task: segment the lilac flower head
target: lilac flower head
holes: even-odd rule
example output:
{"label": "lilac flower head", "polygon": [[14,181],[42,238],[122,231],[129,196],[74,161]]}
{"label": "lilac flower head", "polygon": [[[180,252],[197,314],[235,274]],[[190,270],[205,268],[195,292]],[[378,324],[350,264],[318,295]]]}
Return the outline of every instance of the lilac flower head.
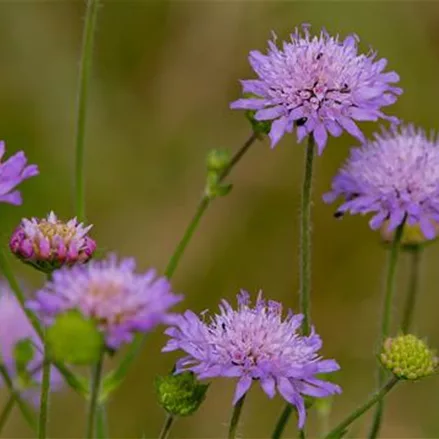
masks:
{"label": "lilac flower head", "polygon": [[10,242],[10,249],[21,260],[32,265],[41,270],[46,272],[50,272],[64,265],[70,265],[87,262],[92,256],[96,248],[96,244],[94,240],[89,237],[88,233],[93,226],[85,226],[74,218],[65,223],[59,220],[53,211],[46,218],[42,219],[33,218],[31,219],[22,219],[21,223],[12,235]]}
{"label": "lilac flower head", "polygon": [[358,55],[358,36],[351,35],[341,41],[338,36],[332,37],[324,30],[317,36],[311,36],[308,25],[302,25],[302,33],[296,28],[289,41],[284,42],[279,49],[276,44],[276,37],[268,43],[268,51],[266,55],[256,50],[250,52],[249,61],[259,79],[242,80],[243,92],[252,95],[231,103],[231,108],[238,109],[256,110],[255,119],[261,121],[272,120],[270,135],[272,148],[276,145],[285,132],[291,132],[296,129],[299,143],[308,134],[313,134],[320,155],[326,144],[329,133],[334,136],[339,136],[344,130],[362,141],[364,136],[354,121],[377,121],[380,117],[396,122],[396,118],[385,116],[380,108],[394,103],[402,90],[390,84],[399,81],[399,76],[394,72],[383,73],[387,63],[386,59],[376,60],[376,51]]}
{"label": "lilac flower head", "polygon": [[171,287],[167,279],[163,277],[157,277],[155,270],[150,270],[143,274],[135,273],[136,264],[133,258],[122,259],[119,263],[115,255],[110,255],[106,260],[98,261],[92,261],[86,265],[76,265],[70,268],[66,267],[54,272],[51,280],[37,294],[35,300],[28,302],[28,307],[36,311],[46,325],[51,325],[56,316],[69,310],[77,310],[85,316],[94,319],[105,337],[106,345],[112,349],[116,349],[124,343],[130,342],[135,332],[148,332],[159,323],[166,322],[169,316],[168,309],[180,301],[182,297],[171,292]]}
{"label": "lilac flower head", "polygon": [[[14,190],[16,186],[28,178],[38,175],[39,171],[36,165],[27,165],[27,159],[24,152],[20,151],[11,157],[3,163],[0,162],[0,202],[16,205],[20,205],[22,202],[21,194],[18,190]],[[0,141],[0,161],[5,152],[5,145],[4,141]]]}
{"label": "lilac flower head", "polygon": [[255,305],[251,307],[249,294],[243,290],[238,296],[238,309],[234,310],[225,299],[220,306],[220,312],[206,321],[189,311],[175,318],[172,326],[165,331],[171,337],[163,351],[184,350],[188,355],[177,362],[176,369],[177,373],[187,370],[194,372],[200,379],[219,376],[239,378],[234,398],[234,404],[248,391],[254,381],[259,381],[263,390],[270,398],[274,396],[277,390],[288,402],[296,406],[299,416],[299,429],[304,426],[306,415],[303,394],[321,398],[342,391],[338,386],[316,378],[316,374],[335,371],[340,368],[334,360],[322,360],[318,353],[322,345],[321,339],[314,331],[308,336],[303,336],[298,332],[304,316],[300,314],[295,315],[290,311],[283,320],[281,303],[271,301],[265,301],[260,293]]}
{"label": "lilac flower head", "polygon": [[408,226],[418,224],[427,239],[433,239],[436,234],[435,223],[439,221],[439,140],[436,136],[428,138],[423,130],[410,125],[398,129],[394,128],[375,135],[374,140],[364,143],[361,147],[352,149],[350,156],[333,181],[331,191],[323,196],[326,202],[332,202],[338,197],[344,198],[344,202],[339,208],[336,215],[340,216],[346,212],[365,214],[371,212],[375,213],[369,224],[374,231],[388,221],[388,231],[393,231],[406,219]]}
{"label": "lilac flower head", "polygon": [[[41,383],[42,379],[42,373],[41,369],[43,360],[42,347],[40,340],[21,308],[17,300],[8,287],[4,282],[0,282],[0,361],[7,369],[13,380],[16,378],[17,372],[15,365],[14,349],[19,340],[30,339],[37,348],[34,351],[34,356],[28,365],[28,372],[36,384]],[[38,406],[40,390],[32,387],[23,389],[23,396],[31,402]],[[60,387],[61,383],[61,378],[58,372],[53,370],[51,377],[51,388],[56,389]],[[0,386],[3,386],[2,378],[0,378]]]}

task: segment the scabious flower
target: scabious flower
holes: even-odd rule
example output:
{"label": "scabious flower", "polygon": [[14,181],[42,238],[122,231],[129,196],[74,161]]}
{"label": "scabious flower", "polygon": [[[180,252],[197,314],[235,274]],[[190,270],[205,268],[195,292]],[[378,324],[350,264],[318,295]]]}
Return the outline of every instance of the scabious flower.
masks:
{"label": "scabious flower", "polygon": [[170,284],[166,278],[157,276],[155,270],[150,269],[145,274],[137,274],[135,260],[131,258],[122,259],[119,263],[115,255],[110,255],[106,260],[98,261],[93,260],[89,264],[70,267],[64,267],[54,272],[51,280],[37,294],[35,299],[28,302],[28,307],[36,311],[46,325],[51,325],[57,316],[71,310],[76,310],[86,317],[94,319],[99,329],[104,335],[107,347],[111,349],[117,349],[124,343],[132,342],[133,334],[137,332],[147,332],[160,323],[165,322],[169,316],[168,309],[180,301],[183,297],[172,293]]}
{"label": "scabious flower", "polygon": [[10,249],[16,256],[24,262],[28,263],[45,272],[50,272],[64,265],[70,265],[87,262],[92,256],[96,248],[96,242],[87,235],[93,225],[85,226],[74,218],[66,222],[60,221],[53,211],[46,218],[40,219],[34,218],[30,219],[22,219],[21,223],[14,232],[10,240]]}
{"label": "scabious flower", "polygon": [[273,121],[270,129],[271,146],[274,147],[285,133],[296,129],[298,141],[301,142],[306,135],[313,133],[320,155],[327,143],[328,133],[338,137],[344,130],[362,141],[364,136],[354,121],[376,121],[381,118],[397,122],[396,118],[385,116],[380,108],[394,103],[402,90],[390,84],[400,81],[396,72],[384,72],[387,62],[385,58],[376,60],[376,51],[358,55],[358,37],[353,34],[341,41],[338,36],[332,37],[323,29],[319,36],[311,36],[308,25],[302,25],[302,32],[296,28],[289,41],[283,42],[281,49],[276,46],[276,36],[268,44],[268,51],[266,55],[256,50],[249,52],[249,62],[259,79],[241,81],[244,93],[252,95],[231,103],[231,108],[236,109],[256,110],[255,119],[261,121]]}
{"label": "scabious flower", "polygon": [[[16,186],[28,178],[38,175],[39,171],[37,165],[27,165],[27,159],[24,152],[20,151],[11,157],[3,163],[0,162],[0,202],[16,205],[20,205],[22,202],[21,194],[18,190],[14,190]],[[5,152],[5,142],[0,140],[0,161]]]}
{"label": "scabious flower", "polygon": [[288,402],[296,406],[299,416],[299,429],[304,426],[306,415],[303,396],[324,397],[341,391],[339,386],[316,378],[317,374],[335,371],[340,368],[334,360],[322,360],[318,353],[322,345],[321,339],[314,331],[308,336],[301,336],[299,331],[303,318],[303,314],[294,314],[290,311],[283,320],[282,313],[282,304],[272,301],[265,301],[260,293],[255,304],[252,308],[248,292],[242,291],[238,296],[238,309],[234,310],[225,299],[220,306],[220,313],[215,315],[208,320],[189,311],[174,318],[173,325],[165,331],[171,337],[163,351],[172,351],[180,349],[189,354],[177,362],[176,373],[188,370],[194,372],[200,379],[219,376],[239,378],[234,397],[234,405],[248,391],[254,381],[258,381],[265,392],[270,398],[274,396],[277,390]]}
{"label": "scabious flower", "polygon": [[427,137],[424,131],[411,125],[386,130],[374,135],[374,140],[366,142],[360,147],[352,149],[350,156],[332,183],[332,190],[323,196],[326,202],[332,202],[338,197],[344,198],[344,202],[339,208],[335,216],[342,216],[345,212],[365,214],[371,212],[375,213],[369,224],[372,229],[377,229],[388,220],[388,231],[395,230],[406,218],[407,224],[411,226],[418,224],[426,238],[431,239],[437,234],[435,224],[439,219],[439,139],[435,136]]}
{"label": "scabious flower", "polygon": [[[16,360],[14,354],[15,348],[18,342],[29,338],[36,347],[32,360],[28,363],[27,372],[30,376],[34,384],[39,384],[42,380],[42,365],[43,359],[41,342],[20,306],[17,300],[8,287],[4,282],[0,282],[0,361],[7,369],[13,380],[17,379]],[[32,403],[38,405],[40,392],[38,388],[31,385],[17,390]],[[51,375],[51,389],[58,389],[61,384],[61,377],[57,371],[52,370]],[[2,379],[0,376],[0,386],[3,386]]]}

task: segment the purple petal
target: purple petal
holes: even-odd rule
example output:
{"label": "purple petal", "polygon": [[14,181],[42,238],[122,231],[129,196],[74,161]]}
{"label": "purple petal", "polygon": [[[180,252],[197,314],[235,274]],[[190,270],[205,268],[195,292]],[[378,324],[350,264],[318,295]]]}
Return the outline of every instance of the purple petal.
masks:
{"label": "purple petal", "polygon": [[235,393],[233,401],[233,405],[234,405],[244,396],[251,386],[252,382],[252,378],[248,376],[243,376],[238,382]]}

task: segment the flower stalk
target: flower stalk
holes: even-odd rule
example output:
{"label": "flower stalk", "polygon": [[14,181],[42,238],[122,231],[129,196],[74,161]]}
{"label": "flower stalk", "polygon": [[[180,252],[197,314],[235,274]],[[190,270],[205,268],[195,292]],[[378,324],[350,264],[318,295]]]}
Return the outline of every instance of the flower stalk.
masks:
{"label": "flower stalk", "polygon": [[229,428],[228,439],[235,439],[236,435],[236,432],[241,414],[243,405],[244,404],[246,395],[244,395],[237,401],[233,409],[232,415]]}

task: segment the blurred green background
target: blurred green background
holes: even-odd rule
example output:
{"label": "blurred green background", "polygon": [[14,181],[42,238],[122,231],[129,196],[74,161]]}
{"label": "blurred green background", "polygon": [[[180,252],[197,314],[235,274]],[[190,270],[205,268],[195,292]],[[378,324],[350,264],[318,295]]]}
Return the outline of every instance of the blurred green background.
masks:
{"label": "blurred green background", "polygon": [[[196,206],[204,184],[206,154],[210,148],[227,147],[235,151],[249,134],[249,126],[242,112],[228,110],[229,102],[241,95],[238,79],[252,76],[246,57],[251,49],[265,50],[272,29],[283,39],[300,23],[309,22],[316,31],[324,25],[332,33],[357,33],[366,52],[371,44],[400,76],[404,94],[388,111],[431,130],[439,127],[439,2],[407,2],[177,1],[103,1],[98,22],[87,139],[87,215],[99,246],[138,258],[140,270],[153,265],[162,271]],[[19,208],[2,205],[0,218],[3,243],[22,216],[42,216],[52,209],[65,218],[73,217],[74,122],[78,64],[84,12],[83,1],[32,1],[1,1],[0,6],[0,137],[7,142],[8,154],[24,148],[31,162],[40,165],[41,175],[22,185],[24,204]],[[270,150],[267,140],[258,142],[229,177],[236,187],[228,197],[214,201],[173,279],[174,289],[187,295],[179,309],[215,309],[221,296],[232,300],[241,287],[255,293],[262,287],[267,296],[298,309],[298,212],[304,145],[297,145],[293,136],[286,136],[275,150]],[[324,341],[324,355],[338,360],[343,369],[333,377],[343,388],[343,394],[334,399],[331,426],[366,398],[375,385],[375,341],[379,325],[382,274],[386,255],[376,233],[369,230],[365,217],[347,217],[341,221],[333,219],[334,206],[325,205],[320,199],[355,140],[346,135],[339,139],[331,138],[323,156],[317,159],[314,197],[312,318]],[[155,402],[153,386],[154,375],[170,370],[177,355],[159,353],[165,341],[161,328],[149,337],[144,351],[109,404],[109,419],[112,438],[157,437],[165,415]],[[403,384],[389,397],[382,437],[395,438],[439,437],[439,391],[437,377],[424,382]],[[176,438],[224,438],[230,416],[234,382],[225,379],[214,381],[204,405],[194,417],[179,420],[171,435]],[[427,248],[422,269],[422,293],[417,311],[416,334],[427,337],[432,345],[439,346],[437,244]],[[247,401],[239,431],[243,438],[268,438],[284,402],[278,397],[271,401],[255,385]],[[67,391],[54,395],[50,423],[51,437],[80,437],[84,433],[84,401]],[[407,259],[401,260],[395,313],[399,313],[406,288]],[[29,433],[16,412],[3,437],[29,437]],[[15,262],[17,273],[33,288],[40,287],[44,278]],[[354,426],[352,436],[364,438],[367,417]],[[319,426],[315,413],[310,415],[310,438],[317,434]],[[296,437],[295,420],[291,420],[286,437]],[[377,126],[365,122],[362,126],[369,136]]]}

